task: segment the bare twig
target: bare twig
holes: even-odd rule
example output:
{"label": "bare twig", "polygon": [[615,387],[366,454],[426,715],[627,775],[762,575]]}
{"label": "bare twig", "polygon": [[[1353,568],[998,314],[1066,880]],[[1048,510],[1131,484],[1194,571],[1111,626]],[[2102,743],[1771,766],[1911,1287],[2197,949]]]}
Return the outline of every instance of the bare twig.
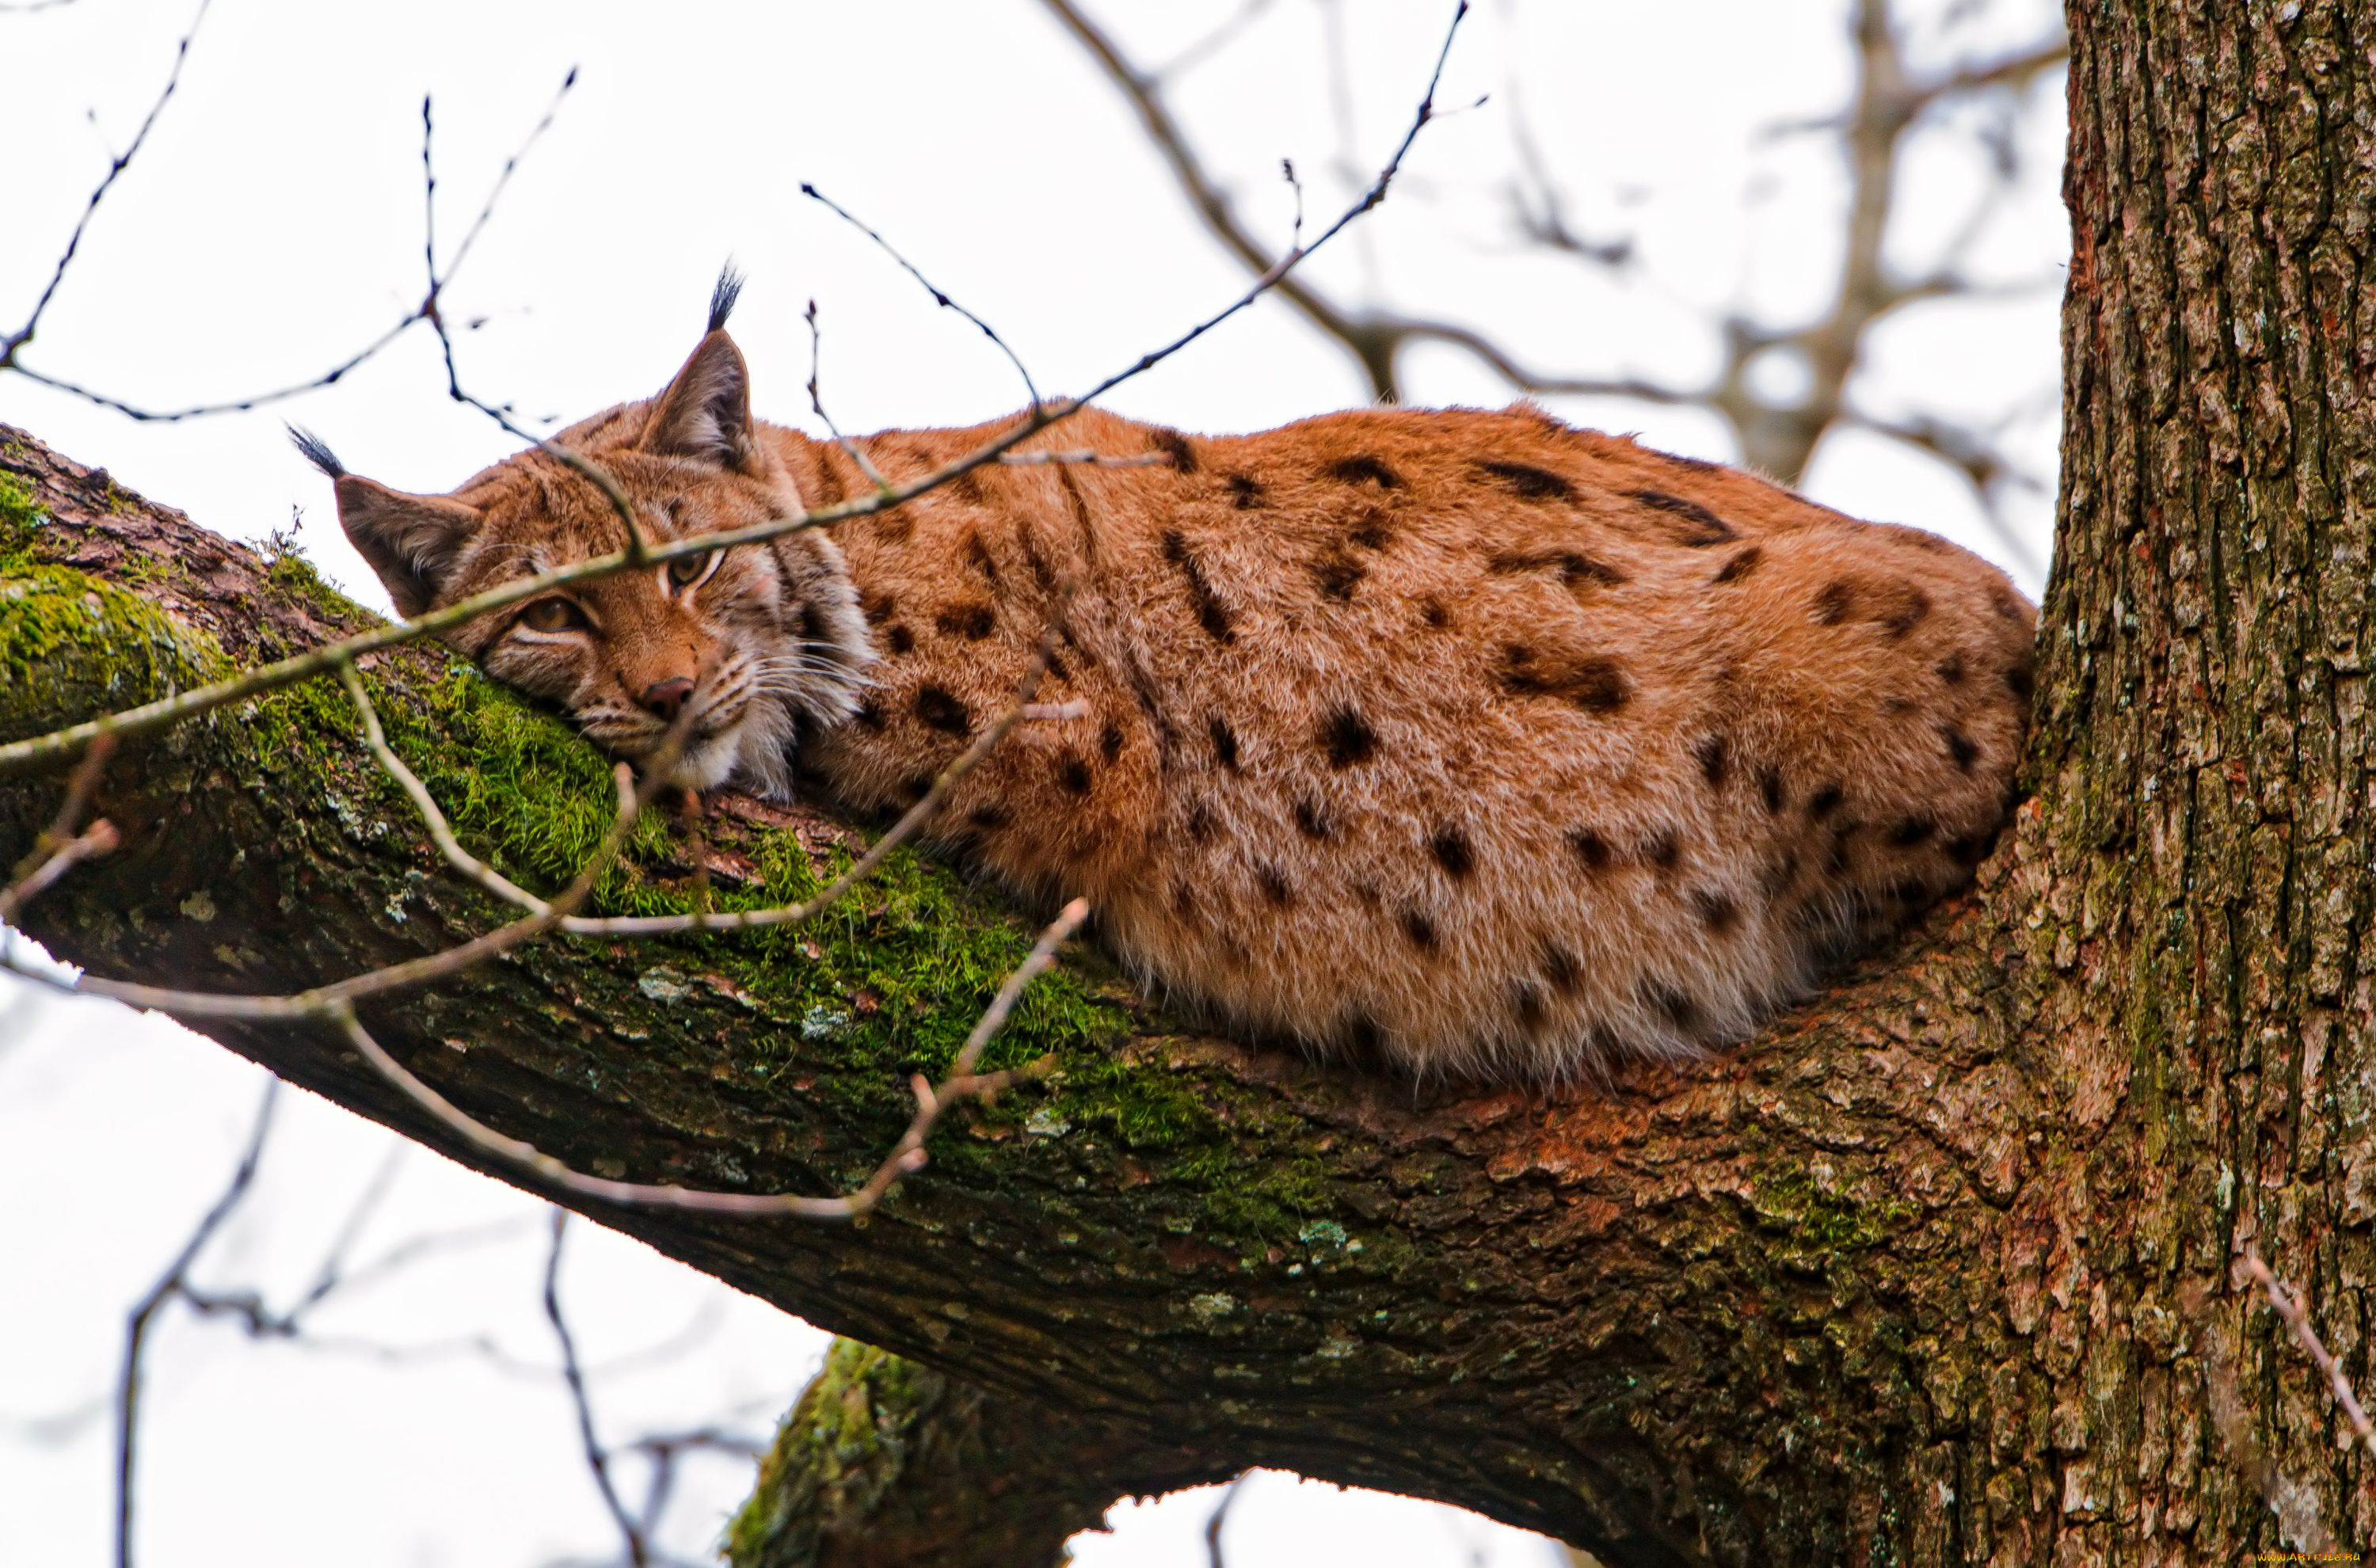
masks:
{"label": "bare twig", "polygon": [[2249,1242],[2243,1256],[2243,1269],[2263,1289],[2270,1305],[2287,1324],[2299,1346],[2327,1379],[2333,1398],[2358,1440],[2376,1455],[2376,1428],[2360,1403],[2344,1370],[2312,1328],[2304,1301],[2276,1277]]}
{"label": "bare twig", "polygon": [[0,369],[15,369],[17,353],[33,339],[42,316],[65,279],[89,223],[112,188],[138,154],[163,111],[177,90],[190,48],[213,0],[200,0],[191,22],[178,42],[172,65],[163,85],[128,145],[112,159],[109,169],[88,199],[45,284],[22,326],[0,340]]}
{"label": "bare twig", "polygon": [[[956,301],[928,279],[884,236],[805,181],[800,187],[802,194],[824,206],[861,232],[931,294],[940,307],[953,311],[972,324],[1001,350],[1023,381],[1033,410],[1037,410],[1044,401],[1021,358],[986,321]],[[812,300],[809,311],[814,332],[814,303]]]}
{"label": "bare twig", "polygon": [[[866,452],[841,431],[826,409],[821,397],[821,327],[816,302],[812,298],[807,303],[803,318],[809,329],[812,342],[812,371],[806,385],[814,410],[838,445],[852,458],[881,496],[892,493],[894,488],[873,463]],[[1040,407],[1035,394],[1034,410]]]}
{"label": "bare twig", "polygon": [[478,215],[441,276],[434,265],[434,237],[423,247],[431,261],[430,286],[422,302],[377,336],[326,370],[301,381],[229,399],[167,409],[148,408],[20,362],[18,351],[30,342],[41,315],[77,253],[84,227],[108,188],[139,149],[148,129],[172,92],[197,25],[194,19],[168,84],[133,143],[118,159],[92,197],[58,262],[55,272],[27,326],[0,343],[0,371],[8,371],[140,422],[171,422],[257,409],[334,386],[422,322],[442,323],[442,298],[469,249],[491,218],[496,202],[521,160],[553,122],[561,102],[576,82],[575,67],[568,73],[552,105],[505,164]]}
{"label": "bare twig", "polygon": [[594,1428],[591,1408],[574,1342],[560,1304],[558,1278],[568,1212],[557,1206],[552,1210],[550,1248],[543,1284],[543,1306],[561,1350],[563,1376],[572,1399],[583,1453],[603,1503],[621,1533],[629,1562],[636,1568],[645,1568],[649,1557],[645,1534],[622,1503],[610,1473],[611,1456],[602,1446]]}
{"label": "bare twig", "polygon": [[1250,1469],[1241,1472],[1228,1483],[1206,1522],[1204,1532],[1209,1568],[1227,1568],[1222,1541],[1223,1531],[1231,1508],[1238,1500],[1253,1472]]}
{"label": "bare twig", "polygon": [[452,867],[503,900],[539,915],[550,913],[550,904],[517,885],[463,848],[434,798],[419,779],[388,745],[378,717],[359,673],[350,662],[339,665],[339,675],[362,721],[367,744],[382,767],[397,780],[423,819],[434,845]]}
{"label": "bare twig", "polygon": [[159,1309],[184,1289],[187,1274],[202,1249],[249,1191],[262,1154],[279,1089],[278,1079],[267,1079],[247,1146],[226,1188],[202,1218],[167,1269],[129,1315],[116,1407],[116,1496],[114,1553],[115,1568],[129,1568],[133,1557],[132,1532],[136,1444],[143,1359],[148,1333]]}

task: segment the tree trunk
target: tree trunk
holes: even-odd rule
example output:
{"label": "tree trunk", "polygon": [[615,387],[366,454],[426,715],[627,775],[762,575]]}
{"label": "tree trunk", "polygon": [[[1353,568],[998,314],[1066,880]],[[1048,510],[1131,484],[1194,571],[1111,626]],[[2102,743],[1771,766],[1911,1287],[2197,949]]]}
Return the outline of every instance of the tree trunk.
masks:
{"label": "tree trunk", "polygon": [[[2025,803],[1971,895],[1750,1048],[1684,1069],[1635,1066],[1568,1095],[1425,1093],[1186,1033],[1083,955],[1022,1013],[1004,1059],[1057,1052],[1057,1079],[944,1129],[932,1165],[861,1228],[579,1207],[740,1287],[1010,1402],[1146,1443],[1150,1479],[1215,1477],[1251,1463],[1443,1498],[1583,1544],[1610,1564],[2214,1561],[2370,1535],[2368,1474],[2317,1376],[2232,1274],[2247,1242],[2300,1286],[2348,1371],[2367,1372],[2359,1289],[2376,1269],[2370,987],[2358,962],[2376,885],[2363,715],[2376,458],[2360,379],[2376,352],[2376,312],[2358,294],[2376,197],[2376,6],[2074,5],[2064,505]],[[692,944],[546,946],[373,1012],[389,1046],[466,1108],[587,1170],[766,1190],[826,1190],[871,1168],[904,1119],[904,1073],[942,1062],[1028,933],[986,896],[909,860],[807,935]],[[372,774],[335,687],[314,686],[188,728],[113,765],[100,802],[128,841],[33,906],[27,929],[97,970],[233,989],[294,986],[429,950],[493,914],[438,867],[399,796]],[[53,522],[0,530],[0,735],[14,737],[133,702],[220,659],[318,636],[349,617],[294,562],[268,568],[18,438],[5,460]],[[371,676],[397,741],[478,847],[549,885],[593,837],[605,785],[591,754],[435,653],[381,659]],[[471,1160],[334,1042],[315,1033],[208,1024],[208,1032],[294,1080]],[[712,822],[712,877],[790,889],[841,850],[833,824],[750,811]],[[649,909],[700,897],[683,836],[648,832],[605,902]],[[952,1485],[1034,1487],[1033,1424],[990,1420]],[[61,790],[56,778],[0,781],[0,861],[18,856]],[[778,1455],[778,1499],[821,1490]]]}

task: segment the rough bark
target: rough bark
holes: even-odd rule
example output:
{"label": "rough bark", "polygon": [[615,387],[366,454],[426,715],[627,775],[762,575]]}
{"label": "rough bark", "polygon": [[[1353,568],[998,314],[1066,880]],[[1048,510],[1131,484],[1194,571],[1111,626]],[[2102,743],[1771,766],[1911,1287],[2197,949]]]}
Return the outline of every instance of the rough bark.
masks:
{"label": "rough bark", "polygon": [[[2367,1534],[2368,1472],[2314,1375],[2230,1275],[2248,1241],[2308,1290],[2317,1322],[2363,1384],[2376,1203],[2370,980],[2359,967],[2376,847],[2364,724],[2375,442],[2362,382],[2376,353],[2376,292],[2362,291],[2376,196],[2376,5],[2074,5],[2064,502],[2024,805],[1971,896],[1748,1049],[1686,1069],[1632,1068],[1573,1095],[1421,1093],[1186,1033],[1085,959],[1024,1016],[1012,1053],[1058,1052],[1060,1079],[944,1133],[934,1164],[862,1229],[589,1210],[736,1285],[1004,1399],[1162,1442],[1217,1474],[1253,1462],[1443,1498],[1585,1544],[1609,1563],[2213,1562]],[[869,1166],[897,1129],[903,1071],[940,1061],[1022,935],[989,897],[904,861],[888,886],[809,941],[541,950],[374,1014],[385,1039],[463,1105],[588,1169],[814,1191]],[[184,731],[112,768],[102,802],[128,846],[34,908],[30,930],[100,969],[229,987],[290,985],[417,952],[491,916],[437,869],[397,797],[373,780],[334,693],[317,689]],[[6,460],[54,521],[22,530],[0,610],[0,735],[123,706],[210,658],[194,625],[237,656],[316,633],[339,614],[300,579],[127,500],[24,442]],[[482,846],[549,882],[600,806],[600,768],[564,735],[426,653],[374,671],[400,743]],[[299,1082],[469,1158],[330,1042],[309,1033],[210,1027],[218,1038]],[[719,864],[789,885],[838,830],[809,818],[721,822]],[[652,906],[688,898],[683,846],[654,832],[607,900]],[[56,779],[0,781],[0,861],[15,855],[59,791]],[[121,593],[27,560],[78,564]]]}

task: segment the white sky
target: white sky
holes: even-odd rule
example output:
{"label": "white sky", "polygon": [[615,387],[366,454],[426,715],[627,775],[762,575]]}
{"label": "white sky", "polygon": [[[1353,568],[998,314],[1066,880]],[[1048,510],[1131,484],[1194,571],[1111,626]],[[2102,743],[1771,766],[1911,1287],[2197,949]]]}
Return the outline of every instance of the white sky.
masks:
{"label": "white sky", "polygon": [[[1117,96],[1031,0],[878,0],[873,5],[422,0],[381,6],[219,0],[151,144],[101,212],[27,362],[151,407],[231,398],[311,376],[398,318],[422,295],[419,100],[437,101],[440,236],[449,252],[499,168],[573,65],[581,79],[447,296],[474,392],[566,418],[658,388],[697,337],[710,277],[731,255],[752,279],[737,322],[762,416],[808,427],[806,300],[824,315],[826,398],[845,429],[979,422],[1021,400],[1004,361],[797,188],[806,179],[854,209],[1009,339],[1046,389],[1081,388],[1239,291],[1244,276],[1194,226]],[[1832,279],[1842,176],[1831,139],[1763,131],[1836,111],[1849,82],[1841,0],[1485,0],[1462,32],[1442,101],[1491,100],[1431,126],[1389,203],[1314,268],[1336,293],[1480,326],[1546,368],[1693,379],[1717,362],[1710,312],[1743,303],[1782,322],[1816,309]],[[148,1563],[345,1563],[360,1568],[536,1564],[613,1549],[576,1447],[541,1312],[539,1205],[414,1150],[359,1249],[366,1258],[415,1233],[510,1225],[334,1305],[315,1326],[354,1344],[448,1347],[401,1362],[244,1340],[228,1324],[170,1317],[155,1348],[140,1498]],[[0,992],[0,1562],[77,1566],[106,1558],[110,1490],[106,1418],[122,1320],[231,1170],[259,1088],[257,1071],[164,1021]],[[254,540],[303,512],[305,550],[357,598],[383,601],[338,531],[325,484],[287,448],[280,416],[312,425],[356,469],[408,489],[445,489],[516,443],[447,399],[425,332],[331,388],[265,413],[148,425],[1,376],[0,417],[221,531]],[[1276,0],[1241,40],[1182,81],[1175,103],[1261,232],[1284,240],[1292,206],[1276,162],[1295,159],[1314,226],[1333,215],[1400,134],[1441,37],[1449,0],[1338,0],[1357,170],[1340,148],[1319,0]],[[576,1224],[563,1281],[589,1360],[611,1364],[595,1394],[610,1438],[724,1420],[764,1435],[814,1365],[823,1336],[624,1241]],[[0,232],[0,321],[19,320],[110,152],[126,142],[169,65],[191,0],[85,0],[0,19],[0,138],[11,172]],[[2034,89],[2016,128],[2027,170],[1974,262],[1988,279],[2049,285],[2014,300],[1920,307],[1878,334],[1856,393],[1866,408],[2006,418],[2012,449],[2051,482],[2061,220],[2059,77]],[[1549,1562],[1548,1544],[1443,1509],[1264,1477],[1232,1511],[1232,1565],[1353,1560],[1391,1568]],[[255,1199],[198,1271],[207,1283],[298,1291],[392,1140],[341,1111],[289,1093]],[[1256,429],[1363,398],[1348,359],[1272,302],[1114,397],[1118,410],[1194,430]],[[1806,488],[1845,510],[1934,528],[2039,581],[1989,527],[1959,477],[1885,440],[1844,434],[1819,450]],[[1503,193],[1523,118],[1588,233],[1633,232],[1641,262],[1625,279],[1515,244]],[[1967,136],[1922,137],[1905,169],[1893,255],[1919,271],[1967,210],[1983,167]],[[1202,1562],[1206,1496],[1117,1511],[1118,1533],[1078,1548],[1099,1566]],[[1571,398],[1561,413],[1690,454],[1736,457],[1726,428],[1695,410]],[[1237,0],[1101,0],[1091,7],[1152,64],[1237,10]],[[713,1459],[688,1475],[669,1541],[696,1556],[749,1484],[748,1466]],[[1406,364],[1413,401],[1500,404],[1509,390],[1452,350],[1426,349]],[[2055,8],[2040,0],[2002,0],[1951,43],[1976,57],[2036,39]],[[2045,560],[2050,505],[2037,493],[2008,508],[2030,564]]]}

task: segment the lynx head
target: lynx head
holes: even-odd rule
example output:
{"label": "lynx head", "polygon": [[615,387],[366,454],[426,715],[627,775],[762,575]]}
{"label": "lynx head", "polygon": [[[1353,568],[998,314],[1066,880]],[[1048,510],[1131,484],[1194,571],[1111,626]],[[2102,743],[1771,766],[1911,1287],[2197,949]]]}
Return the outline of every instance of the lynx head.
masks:
{"label": "lynx head", "polygon": [[[563,707],[596,742],[631,761],[652,753],[683,716],[684,745],[671,778],[698,790],[733,781],[766,796],[788,797],[796,728],[836,724],[853,713],[872,653],[841,554],[821,530],[811,529],[588,579],[464,623],[445,636],[496,679]],[[628,536],[613,506],[595,483],[549,454],[531,448],[482,471],[449,495],[408,495],[347,471],[317,439],[291,432],[304,454],[334,480],[342,527],[406,617],[445,606],[512,580],[622,550]],[[600,467],[630,498],[647,540],[671,541],[802,515],[802,503],[784,464],[752,422],[746,363],[723,327],[741,284],[730,268],[713,294],[708,331],[670,385],[653,399],[611,409],[562,431],[552,441]]]}

